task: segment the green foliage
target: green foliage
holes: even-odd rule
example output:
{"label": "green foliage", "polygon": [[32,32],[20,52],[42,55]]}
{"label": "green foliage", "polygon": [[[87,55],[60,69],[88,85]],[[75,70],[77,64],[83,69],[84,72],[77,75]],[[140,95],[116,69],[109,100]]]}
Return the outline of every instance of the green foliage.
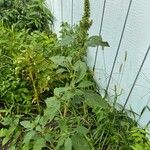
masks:
{"label": "green foliage", "polygon": [[6,27],[14,28],[17,30],[27,29],[29,32],[37,30],[42,31],[44,31],[48,33],[51,31],[50,26],[52,27],[52,26],[54,19],[53,15],[51,13],[48,9],[45,4],[45,0],[0,0],[0,19]]}
{"label": "green foliage", "polygon": [[[149,141],[146,137],[147,131],[138,127],[138,125],[135,121],[128,117],[128,114],[115,109],[115,107],[110,105],[107,100],[102,97],[100,93],[96,93],[99,91],[97,86],[93,79],[93,74],[89,69],[85,60],[88,47],[98,46],[107,47],[110,45],[106,42],[104,42],[100,36],[95,36],[89,37],[88,32],[91,25],[90,17],[89,0],[85,0],[84,14],[79,24],[72,27],[67,23],[62,24],[59,38],[53,33],[49,35],[39,31],[43,31],[43,29],[29,33],[26,29],[20,31],[20,27],[16,26],[16,30],[5,27],[7,26],[0,25],[0,96],[0,128],[1,149],[16,150],[73,150],[144,150],[149,150]],[[4,0],[0,3],[0,7],[4,4]],[[29,26],[28,30],[32,31],[32,30]],[[11,5],[6,7],[10,8]]]}
{"label": "green foliage", "polygon": [[135,150],[149,150],[150,148],[150,142],[147,136],[149,135],[149,131],[146,129],[142,129],[135,127],[133,127],[130,134],[131,134],[130,139],[133,143],[131,146],[132,149]]}
{"label": "green foliage", "polygon": [[[47,51],[52,48],[57,41],[55,35],[47,36],[45,33],[35,32],[30,35],[25,31],[20,32],[18,33],[5,28],[1,27],[2,34],[0,34],[0,38],[3,40],[0,40],[1,48],[1,54],[0,56],[2,61],[0,63],[1,68],[0,71],[1,77],[0,84],[2,88],[0,90],[0,96],[1,102],[5,102],[6,106],[10,107],[9,106],[15,103],[15,107],[18,104],[27,106],[28,104],[31,105],[31,102],[35,102],[39,103],[39,97],[45,92],[49,90],[49,85],[53,80],[57,76],[53,76],[57,73],[53,74],[55,67],[48,57],[53,54],[56,55],[55,48],[53,48],[53,51]],[[8,41],[12,41],[11,43]],[[41,41],[41,43],[38,42]],[[20,108],[23,109],[25,108]]]}

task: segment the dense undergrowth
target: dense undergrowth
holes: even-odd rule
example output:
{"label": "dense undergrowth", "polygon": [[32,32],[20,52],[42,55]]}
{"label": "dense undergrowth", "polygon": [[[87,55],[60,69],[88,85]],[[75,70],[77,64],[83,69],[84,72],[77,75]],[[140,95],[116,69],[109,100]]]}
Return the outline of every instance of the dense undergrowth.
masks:
{"label": "dense undergrowth", "polygon": [[45,4],[45,1],[43,0],[0,0],[0,19],[6,27],[12,27],[16,30],[26,29],[27,30],[30,32],[37,30],[40,31],[44,31],[48,33],[51,33],[51,28],[53,24],[54,18],[52,14],[48,9]]}
{"label": "dense undergrowth", "polygon": [[12,150],[42,150],[40,149],[47,150],[104,150],[149,150],[150,142],[146,136],[147,132],[147,128],[139,128],[137,122],[129,118],[127,113],[117,110],[108,102],[107,98],[103,98],[97,91],[99,91],[97,86],[93,79],[93,74],[89,69],[86,63],[86,52],[88,47],[99,46],[109,46],[108,43],[103,41],[101,37],[97,36],[88,37],[88,31],[93,22],[90,19],[89,1],[85,0],[84,14],[79,24],[72,27],[67,23],[62,23],[59,39],[55,33],[47,34],[44,29],[41,29],[31,32],[24,27],[20,29],[14,29],[13,26],[6,26],[3,21],[0,26],[0,100],[0,136],[2,140],[2,148]]}

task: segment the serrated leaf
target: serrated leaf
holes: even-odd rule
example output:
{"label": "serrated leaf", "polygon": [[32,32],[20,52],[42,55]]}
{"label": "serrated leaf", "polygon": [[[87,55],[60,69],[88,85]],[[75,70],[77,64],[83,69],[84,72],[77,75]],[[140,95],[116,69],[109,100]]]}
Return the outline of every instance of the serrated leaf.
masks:
{"label": "serrated leaf", "polygon": [[84,88],[89,87],[94,85],[94,83],[90,81],[81,81],[83,82],[79,83],[78,87],[80,88]]}
{"label": "serrated leaf", "polygon": [[77,61],[74,66],[74,70],[76,73],[76,83],[80,82],[85,76],[87,71],[87,67],[85,62],[79,61]]}
{"label": "serrated leaf", "polygon": [[31,125],[30,121],[21,121],[20,123],[24,128],[28,129],[32,129],[32,123]]}
{"label": "serrated leaf", "polygon": [[74,134],[71,139],[72,139],[72,143],[74,150],[91,150],[91,146],[90,145],[84,136],[80,134]]}
{"label": "serrated leaf", "polygon": [[65,146],[65,150],[72,150],[72,142],[71,138],[68,137],[65,141],[64,148]]}

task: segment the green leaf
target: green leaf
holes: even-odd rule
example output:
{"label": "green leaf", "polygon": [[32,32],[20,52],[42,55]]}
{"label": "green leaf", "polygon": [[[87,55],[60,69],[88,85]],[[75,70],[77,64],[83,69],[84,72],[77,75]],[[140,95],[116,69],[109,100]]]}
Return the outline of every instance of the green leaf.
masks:
{"label": "green leaf", "polygon": [[29,150],[29,145],[23,145],[22,150]]}
{"label": "green leaf", "polygon": [[39,115],[35,118],[34,123],[36,126],[39,122],[41,118],[41,116]]}
{"label": "green leaf", "polygon": [[65,141],[64,147],[65,145],[65,150],[72,150],[72,140],[68,137]]}
{"label": "green leaf", "polygon": [[10,139],[11,138],[6,136],[2,141],[2,146],[4,146]]}
{"label": "green leaf", "polygon": [[66,119],[59,119],[58,124],[60,129],[62,133],[67,133],[68,132],[68,128],[67,121]]}
{"label": "green leaf", "polygon": [[84,136],[80,134],[74,134],[71,139],[72,139],[72,143],[74,150],[91,150],[91,146],[90,145]]}
{"label": "green leaf", "polygon": [[110,47],[108,43],[109,42],[102,41],[100,45],[102,48],[103,51],[104,49],[104,47]]}
{"label": "green leaf", "polygon": [[59,148],[63,146],[65,141],[65,137],[60,137],[57,144],[56,149],[57,150],[61,149]]}
{"label": "green leaf", "polygon": [[52,121],[52,120],[55,116],[58,111],[59,111],[60,107],[60,101],[59,101],[54,97],[50,97],[52,98],[48,98],[46,101],[46,105],[47,107],[44,111],[44,115],[42,119],[41,117],[40,124],[43,126],[45,126],[47,122],[48,121]]}
{"label": "green leaf", "polygon": [[24,128],[28,129],[32,129],[32,123],[29,122],[31,121],[21,121],[20,123]]}
{"label": "green leaf", "polygon": [[65,87],[58,87],[60,88],[55,88],[54,90],[54,94],[56,97],[60,97],[64,95],[63,94],[69,89]]}
{"label": "green leaf", "polygon": [[87,42],[87,46],[92,47],[99,46],[100,45],[102,41],[102,37],[100,36],[93,36],[89,37],[89,38]]}
{"label": "green leaf", "polygon": [[81,88],[86,88],[94,85],[94,83],[90,81],[81,81],[83,82],[79,83],[78,87]]}
{"label": "green leaf", "polygon": [[65,58],[65,56],[53,56],[55,57],[51,57],[50,60],[54,62],[56,64],[62,66],[64,66]]}
{"label": "green leaf", "polygon": [[29,131],[29,132],[25,134],[23,142],[25,145],[28,145],[30,141],[34,136],[36,133],[36,132],[32,130],[33,131]]}
{"label": "green leaf", "polygon": [[0,131],[0,137],[5,137],[7,135],[8,131],[7,129],[2,128]]}
{"label": "green leaf", "polygon": [[79,61],[77,61],[74,66],[74,70],[76,73],[76,83],[80,82],[85,76],[87,71],[87,67],[85,62]]}
{"label": "green leaf", "polygon": [[16,147],[15,146],[11,146],[8,150],[16,150]]}
{"label": "green leaf", "polygon": [[58,74],[60,74],[67,71],[66,69],[62,68],[59,69],[55,72]]}
{"label": "green leaf", "polygon": [[73,42],[74,40],[73,36],[68,36],[68,35],[64,37],[63,37],[61,41],[60,40],[60,45],[63,46],[67,46]]}
{"label": "green leaf", "polygon": [[82,126],[78,126],[76,130],[77,130],[78,133],[83,134],[83,135],[88,133],[89,131],[86,127]]}
{"label": "green leaf", "polygon": [[69,57],[61,56],[57,55],[59,56],[54,56],[49,59],[54,62],[54,64],[64,67],[66,67],[66,63],[71,63],[72,59],[72,57],[67,56]]}
{"label": "green leaf", "polygon": [[45,139],[41,138],[40,138],[36,140],[33,147],[33,150],[42,150],[42,148],[46,146],[46,142]]}
{"label": "green leaf", "polygon": [[108,105],[107,101],[103,99],[100,95],[94,92],[89,90],[90,91],[85,91],[85,98],[87,105],[88,105],[93,108],[102,107],[100,108],[108,109],[109,108]]}

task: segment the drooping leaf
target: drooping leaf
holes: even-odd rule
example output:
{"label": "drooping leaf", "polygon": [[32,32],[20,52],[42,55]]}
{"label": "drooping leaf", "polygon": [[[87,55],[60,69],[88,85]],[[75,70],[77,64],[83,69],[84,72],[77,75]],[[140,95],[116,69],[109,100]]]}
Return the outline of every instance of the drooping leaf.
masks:
{"label": "drooping leaf", "polygon": [[102,41],[100,45],[102,48],[103,51],[105,47],[110,47],[108,42]]}
{"label": "drooping leaf", "polygon": [[103,41],[102,37],[100,36],[93,36],[89,37],[89,38],[87,42],[87,46],[91,47],[100,46],[103,48],[105,47],[109,47],[109,46],[108,42]]}
{"label": "drooping leaf", "polygon": [[93,36],[89,37],[89,38],[87,42],[87,46],[92,47],[99,46],[100,45],[102,41],[102,37],[100,36]]}

